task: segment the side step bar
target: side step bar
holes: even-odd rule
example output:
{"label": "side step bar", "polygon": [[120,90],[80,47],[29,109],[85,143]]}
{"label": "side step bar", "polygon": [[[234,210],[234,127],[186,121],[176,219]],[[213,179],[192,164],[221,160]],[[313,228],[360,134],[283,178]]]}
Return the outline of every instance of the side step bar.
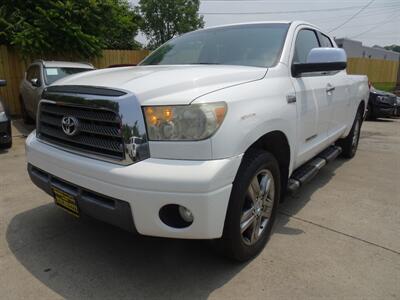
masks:
{"label": "side step bar", "polygon": [[294,171],[291,177],[288,182],[288,189],[290,192],[294,192],[307,182],[311,180],[319,171],[321,169],[328,163],[334,160],[342,151],[341,147],[332,145],[320,153],[314,158],[305,164]]}

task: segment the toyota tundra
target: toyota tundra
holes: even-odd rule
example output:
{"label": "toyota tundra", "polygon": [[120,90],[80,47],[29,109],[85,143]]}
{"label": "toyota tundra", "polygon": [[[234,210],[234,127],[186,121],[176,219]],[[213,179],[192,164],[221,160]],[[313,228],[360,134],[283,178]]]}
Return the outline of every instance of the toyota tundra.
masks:
{"label": "toyota tundra", "polygon": [[194,31],[172,39],[153,52],[137,66],[105,69],[73,75],[56,82],[43,92],[37,114],[37,129],[26,140],[28,171],[33,182],[53,197],[56,204],[75,216],[88,215],[141,235],[189,239],[210,239],[228,256],[240,261],[251,259],[264,248],[270,235],[279,203],[287,191],[293,192],[315,176],[321,168],[341,154],[345,159],[355,156],[369,92],[367,77],[346,74],[346,53],[338,48],[333,39],[317,27],[304,22],[291,22],[267,22],[229,25]]}

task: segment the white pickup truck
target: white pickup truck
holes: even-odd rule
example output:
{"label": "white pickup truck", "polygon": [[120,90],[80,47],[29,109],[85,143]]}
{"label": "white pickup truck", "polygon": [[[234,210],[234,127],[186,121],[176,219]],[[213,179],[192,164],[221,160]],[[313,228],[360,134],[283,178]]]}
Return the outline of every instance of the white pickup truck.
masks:
{"label": "white pickup truck", "polygon": [[226,255],[240,261],[252,258],[262,250],[270,236],[278,205],[287,190],[295,190],[318,173],[323,166],[340,154],[348,159],[355,155],[369,91],[367,77],[346,75],[346,55],[329,36],[313,25],[303,22],[263,22],[216,27],[188,33],[167,42],[142,61],[139,66],[98,70],[61,79],[44,91],[37,115],[37,129],[26,140],[28,170],[33,182],[55,198],[54,202],[75,216],[87,215],[143,235],[190,239],[213,239]]}

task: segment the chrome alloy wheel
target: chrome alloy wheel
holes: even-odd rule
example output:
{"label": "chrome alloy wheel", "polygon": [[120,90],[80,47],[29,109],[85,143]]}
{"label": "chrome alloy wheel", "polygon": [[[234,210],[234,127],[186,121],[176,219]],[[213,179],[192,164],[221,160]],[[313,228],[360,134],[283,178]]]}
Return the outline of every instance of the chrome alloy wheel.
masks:
{"label": "chrome alloy wheel", "polygon": [[248,187],[240,221],[240,228],[243,242],[248,245],[252,245],[257,242],[265,230],[271,217],[274,204],[275,194],[275,185],[272,173],[267,169],[261,169],[254,177]]}

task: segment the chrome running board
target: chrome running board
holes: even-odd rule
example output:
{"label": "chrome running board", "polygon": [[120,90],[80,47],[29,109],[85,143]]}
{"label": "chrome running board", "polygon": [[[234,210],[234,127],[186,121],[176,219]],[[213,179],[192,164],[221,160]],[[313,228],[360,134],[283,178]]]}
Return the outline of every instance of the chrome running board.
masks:
{"label": "chrome running board", "polygon": [[309,181],[316,176],[320,169],[321,169],[328,163],[334,160],[342,151],[341,147],[332,145],[321,152],[316,156],[308,162],[303,165],[294,171],[288,182],[288,187],[289,192],[293,192],[300,188],[303,185]]}

